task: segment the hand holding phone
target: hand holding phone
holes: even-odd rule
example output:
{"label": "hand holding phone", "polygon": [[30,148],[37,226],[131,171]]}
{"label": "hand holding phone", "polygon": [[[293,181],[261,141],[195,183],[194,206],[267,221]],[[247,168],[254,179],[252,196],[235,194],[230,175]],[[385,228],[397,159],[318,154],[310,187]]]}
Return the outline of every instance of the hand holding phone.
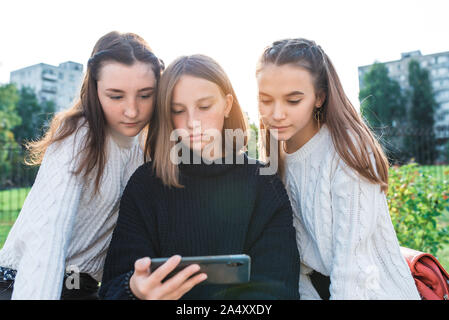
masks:
{"label": "hand holding phone", "polygon": [[196,264],[192,264],[173,275],[171,278],[166,280],[167,275],[174,271],[181,261],[180,255],[175,255],[161,265],[154,272],[150,271],[151,265],[151,259],[147,257],[140,259],[135,262],[135,269],[129,284],[131,290],[136,297],[143,300],[177,300],[199,283],[207,279],[207,274],[202,273],[192,276],[200,270],[200,266]]}

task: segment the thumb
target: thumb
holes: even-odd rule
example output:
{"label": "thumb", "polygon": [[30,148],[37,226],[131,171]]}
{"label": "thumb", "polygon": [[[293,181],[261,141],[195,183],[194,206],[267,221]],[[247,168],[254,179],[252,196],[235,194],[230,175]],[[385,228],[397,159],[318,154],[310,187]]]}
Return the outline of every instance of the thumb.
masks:
{"label": "thumb", "polygon": [[146,257],[136,260],[135,265],[135,274],[138,275],[148,275],[149,273],[149,268],[151,264],[151,260],[149,257]]}

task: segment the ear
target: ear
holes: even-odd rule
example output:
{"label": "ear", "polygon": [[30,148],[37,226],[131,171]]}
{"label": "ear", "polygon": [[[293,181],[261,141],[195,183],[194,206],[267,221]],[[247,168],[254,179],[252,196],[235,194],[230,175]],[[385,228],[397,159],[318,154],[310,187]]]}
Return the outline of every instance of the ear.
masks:
{"label": "ear", "polygon": [[232,108],[234,98],[233,98],[232,94],[227,94],[225,98],[226,103],[225,108],[225,118],[228,118]]}
{"label": "ear", "polygon": [[316,102],[315,106],[319,107],[323,107],[322,106],[326,98],[326,94],[322,91],[320,91],[316,96]]}

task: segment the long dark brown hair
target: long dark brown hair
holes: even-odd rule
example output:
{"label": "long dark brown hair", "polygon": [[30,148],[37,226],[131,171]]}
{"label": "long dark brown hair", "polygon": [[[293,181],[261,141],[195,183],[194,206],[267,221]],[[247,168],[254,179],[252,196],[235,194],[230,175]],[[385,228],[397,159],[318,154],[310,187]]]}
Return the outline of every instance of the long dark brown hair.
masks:
{"label": "long dark brown hair", "polygon": [[[82,83],[79,97],[72,107],[55,115],[51,121],[49,128],[41,140],[27,143],[28,157],[25,162],[29,165],[40,165],[48,146],[56,142],[60,141],[73,134],[83,125],[87,125],[88,131],[80,151],[83,155],[79,165],[73,173],[78,176],[82,173],[84,180],[96,168],[95,191],[97,193],[103,172],[106,159],[105,153],[106,121],[97,93],[97,84],[99,73],[103,65],[107,62],[115,61],[129,66],[138,61],[150,64],[154,73],[157,85],[164,64],[154,54],[144,39],[133,33],[122,33],[114,31],[101,37],[97,42],[94,47],[87,65],[87,70]],[[144,129],[146,134],[152,134],[147,130],[152,124],[152,118]]]}
{"label": "long dark brown hair", "polygon": [[[266,64],[273,64],[279,66],[289,64],[302,67],[311,73],[316,93],[325,93],[325,101],[321,108],[323,116],[319,123],[326,123],[331,134],[333,143],[338,153],[344,162],[361,176],[373,183],[380,185],[382,191],[386,192],[388,188],[388,161],[379,143],[349,100],[344,91],[339,78],[331,61],[325,52],[313,41],[301,38],[278,40],[265,49],[259,60],[256,73],[258,74]],[[262,158],[268,159],[270,152],[270,141],[271,135],[260,120],[260,145]],[[280,175],[284,175],[284,163],[280,160],[279,165]],[[274,151],[281,157],[282,151],[280,142],[278,150]],[[372,152],[375,162],[370,161],[370,152]]]}

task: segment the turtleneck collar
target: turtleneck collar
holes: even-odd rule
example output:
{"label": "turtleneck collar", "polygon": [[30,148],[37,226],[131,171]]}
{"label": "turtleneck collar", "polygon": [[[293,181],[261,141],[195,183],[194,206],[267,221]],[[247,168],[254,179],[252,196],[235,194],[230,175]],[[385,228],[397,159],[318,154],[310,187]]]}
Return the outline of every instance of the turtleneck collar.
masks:
{"label": "turtleneck collar", "polygon": [[[212,160],[203,159],[199,154],[194,151],[190,150],[190,163],[181,163],[178,165],[180,173],[191,176],[200,176],[207,177],[224,175],[227,172],[233,168],[235,168],[236,162],[236,155],[229,157],[223,157]],[[243,155],[244,163],[248,163],[248,157],[244,152]]]}

